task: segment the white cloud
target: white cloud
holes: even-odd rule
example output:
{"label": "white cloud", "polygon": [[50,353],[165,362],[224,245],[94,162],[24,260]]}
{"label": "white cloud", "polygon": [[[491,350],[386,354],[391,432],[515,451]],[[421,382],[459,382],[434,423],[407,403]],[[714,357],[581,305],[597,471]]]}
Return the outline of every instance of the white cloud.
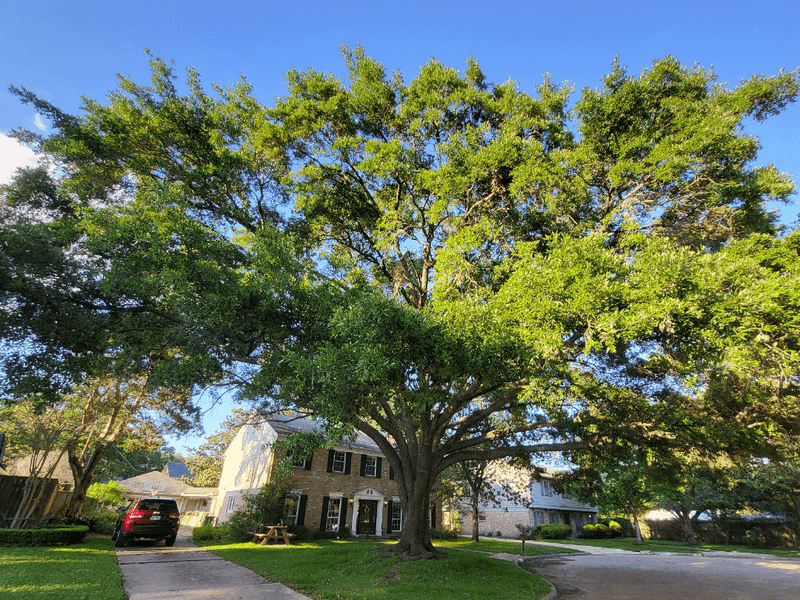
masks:
{"label": "white cloud", "polygon": [[0,185],[8,183],[17,168],[25,166],[32,166],[36,164],[36,156],[34,152],[17,141],[13,138],[0,134]]}
{"label": "white cloud", "polygon": [[48,131],[47,130],[47,126],[44,122],[41,115],[37,113],[34,118],[34,125],[39,129],[44,132]]}

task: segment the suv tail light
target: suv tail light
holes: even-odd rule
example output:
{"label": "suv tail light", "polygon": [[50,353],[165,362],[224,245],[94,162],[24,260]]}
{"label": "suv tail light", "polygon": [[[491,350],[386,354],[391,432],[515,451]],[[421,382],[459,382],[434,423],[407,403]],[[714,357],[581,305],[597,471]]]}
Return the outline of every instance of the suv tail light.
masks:
{"label": "suv tail light", "polygon": [[180,513],[178,512],[170,512],[169,515],[172,518],[178,518],[180,517]]}

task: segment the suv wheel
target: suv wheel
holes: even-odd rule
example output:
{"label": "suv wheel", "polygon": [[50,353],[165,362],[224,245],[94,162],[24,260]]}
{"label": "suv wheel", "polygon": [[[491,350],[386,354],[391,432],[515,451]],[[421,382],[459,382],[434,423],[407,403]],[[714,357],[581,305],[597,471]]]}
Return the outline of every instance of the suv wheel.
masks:
{"label": "suv wheel", "polygon": [[164,540],[165,544],[166,547],[170,547],[174,545],[176,540],[176,535],[174,535]]}
{"label": "suv wheel", "polygon": [[120,531],[119,531],[115,540],[115,547],[124,547],[127,541],[125,535]]}

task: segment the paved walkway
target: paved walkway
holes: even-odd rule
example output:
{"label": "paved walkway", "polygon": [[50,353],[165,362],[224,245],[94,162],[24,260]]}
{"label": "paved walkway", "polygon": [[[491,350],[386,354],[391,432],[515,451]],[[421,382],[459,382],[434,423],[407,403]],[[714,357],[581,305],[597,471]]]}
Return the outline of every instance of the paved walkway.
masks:
{"label": "paved walkway", "polygon": [[269,582],[248,569],[225,560],[194,545],[189,537],[189,530],[182,528],[173,547],[164,547],[162,542],[139,541],[131,543],[124,548],[117,548],[117,559],[121,569],[123,585],[130,600],[208,600],[309,600],[306,596],[298,593],[281,584]]}

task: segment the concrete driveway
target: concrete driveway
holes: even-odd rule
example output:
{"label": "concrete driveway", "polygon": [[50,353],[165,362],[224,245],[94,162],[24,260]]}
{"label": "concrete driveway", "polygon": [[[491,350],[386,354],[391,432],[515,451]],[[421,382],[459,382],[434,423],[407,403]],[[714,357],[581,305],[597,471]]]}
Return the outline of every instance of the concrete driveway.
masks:
{"label": "concrete driveway", "polygon": [[800,600],[800,559],[781,559],[766,555],[720,553],[698,554],[646,554],[626,552],[597,554],[562,555],[524,559],[520,566],[546,579],[555,586],[558,600],[682,600],[691,599],[716,600]]}
{"label": "concrete driveway", "polygon": [[207,599],[222,600],[309,600],[305,596],[294,591],[281,584],[270,583],[250,570],[227,561],[196,546],[190,540],[188,530],[181,530],[173,547],[164,547],[163,542],[135,541],[124,548],[117,548],[117,560],[121,569],[124,588],[131,600],[203,600]]}

